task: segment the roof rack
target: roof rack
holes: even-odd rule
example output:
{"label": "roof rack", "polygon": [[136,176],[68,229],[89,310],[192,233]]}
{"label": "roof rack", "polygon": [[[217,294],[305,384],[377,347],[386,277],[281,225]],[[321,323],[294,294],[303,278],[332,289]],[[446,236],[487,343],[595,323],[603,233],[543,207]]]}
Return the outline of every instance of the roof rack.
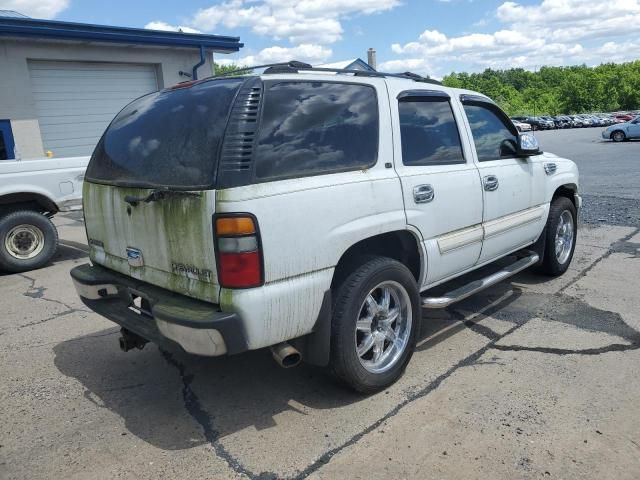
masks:
{"label": "roof rack", "polygon": [[314,67],[307,63],[293,60],[286,62],[275,63],[253,66],[242,67],[230,72],[224,73],[220,75],[216,75],[216,77],[236,75],[240,72],[247,71],[247,72],[258,69],[265,69],[264,74],[295,73],[301,71],[326,72],[344,74],[352,74],[356,76],[386,78],[399,78],[412,80],[418,82],[442,85],[440,81],[425,77],[419,75],[411,72],[397,73],[392,73],[373,71],[365,71],[350,69],[346,69],[319,67]]}

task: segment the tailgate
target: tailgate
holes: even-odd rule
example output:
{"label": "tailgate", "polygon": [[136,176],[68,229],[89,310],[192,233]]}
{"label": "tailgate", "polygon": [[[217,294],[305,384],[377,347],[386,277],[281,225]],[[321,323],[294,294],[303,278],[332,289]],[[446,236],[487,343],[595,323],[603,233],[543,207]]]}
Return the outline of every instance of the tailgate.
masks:
{"label": "tailgate", "polygon": [[153,189],[123,187],[84,182],[84,212],[91,260],[95,263],[145,282],[198,299],[218,303],[219,290],[216,269],[212,223],[212,219],[215,209],[215,190],[192,192],[188,195],[168,196],[162,199],[146,203],[141,201],[134,206],[125,201],[125,197],[146,198]]}

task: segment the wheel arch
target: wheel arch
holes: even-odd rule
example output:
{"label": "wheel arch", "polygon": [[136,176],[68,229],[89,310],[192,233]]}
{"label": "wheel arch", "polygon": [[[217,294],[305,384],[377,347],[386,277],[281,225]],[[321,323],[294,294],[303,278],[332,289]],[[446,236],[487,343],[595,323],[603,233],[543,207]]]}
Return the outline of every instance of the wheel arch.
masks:
{"label": "wheel arch", "polygon": [[352,245],[344,251],[336,265],[331,285],[332,288],[339,284],[353,268],[358,258],[368,255],[376,255],[388,257],[396,260],[403,264],[409,269],[419,285],[425,273],[426,262],[423,251],[420,247],[421,242],[417,235],[411,231],[406,229],[387,232],[365,238]]}
{"label": "wheel arch", "polygon": [[[563,197],[569,199],[577,210],[579,207],[576,195],[578,191],[578,186],[574,183],[565,183],[556,187],[550,200],[550,205],[556,198]],[[547,225],[545,224],[545,226],[535,243],[529,248],[539,254],[539,260],[536,266],[541,266],[544,261],[546,246],[546,233]],[[548,216],[546,222],[548,221]]]}
{"label": "wheel arch", "polygon": [[617,128],[613,130],[612,130],[609,136],[610,139],[613,139],[614,134],[618,132],[621,132],[625,137],[626,139],[627,134],[623,128]]}
{"label": "wheel arch", "polygon": [[566,183],[558,186],[555,190],[551,198],[551,202],[559,197],[565,197],[569,199],[573,203],[577,210],[578,207],[577,202],[575,195],[578,193],[578,186],[574,183]]}
{"label": "wheel arch", "polygon": [[38,192],[22,191],[17,192],[13,192],[0,195],[0,210],[5,212],[17,209],[21,209],[34,210],[43,213],[56,214],[59,210],[57,204],[46,195]]}

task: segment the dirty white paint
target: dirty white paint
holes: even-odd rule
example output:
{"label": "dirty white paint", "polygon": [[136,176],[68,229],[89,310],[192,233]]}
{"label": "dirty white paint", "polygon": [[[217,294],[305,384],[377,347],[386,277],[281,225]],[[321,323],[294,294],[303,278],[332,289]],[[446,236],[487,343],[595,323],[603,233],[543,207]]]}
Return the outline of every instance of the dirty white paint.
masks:
{"label": "dirty white paint", "polygon": [[[317,320],[324,294],[330,287],[335,267],[344,253],[357,242],[379,234],[395,231],[409,231],[418,241],[422,290],[478,267],[487,261],[510,253],[534,242],[543,230],[553,192],[561,184],[577,184],[577,171],[573,162],[548,155],[522,159],[511,159],[478,163],[469,125],[459,100],[464,91],[405,80],[357,77],[356,82],[371,85],[377,92],[380,116],[379,154],[377,164],[365,170],[275,181],[217,191],[202,192],[200,197],[173,198],[131,207],[124,200],[125,195],[145,196],[150,190],[120,188],[95,185],[86,186],[87,205],[86,218],[89,238],[104,242],[104,248],[92,247],[92,260],[144,281],[193,297],[219,304],[223,311],[237,312],[243,320],[251,350],[308,334]],[[442,90],[449,94],[461,135],[465,163],[455,165],[414,167],[403,165],[397,102],[398,93],[409,90]],[[259,225],[264,263],[265,286],[243,290],[220,289],[216,278],[212,217],[213,213],[247,212],[256,216]],[[431,183],[435,191],[434,201],[427,204],[415,204],[412,187]],[[214,273],[211,280],[172,272],[172,263],[180,263],[196,270],[209,269]],[[129,267],[126,257],[126,247],[141,249],[145,267]],[[489,174],[499,175],[501,188],[494,192],[484,192],[481,178]],[[542,166],[550,157],[558,164],[557,174],[550,176],[545,174]],[[309,79],[326,80],[326,75],[309,74]],[[270,79],[291,79],[285,75],[269,75]]]}

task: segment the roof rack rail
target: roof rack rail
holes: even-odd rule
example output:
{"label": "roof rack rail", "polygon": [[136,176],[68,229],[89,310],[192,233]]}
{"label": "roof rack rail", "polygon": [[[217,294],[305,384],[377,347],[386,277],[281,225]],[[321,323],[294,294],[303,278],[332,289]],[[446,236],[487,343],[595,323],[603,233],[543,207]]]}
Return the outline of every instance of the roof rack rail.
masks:
{"label": "roof rack rail", "polygon": [[324,72],[347,74],[352,74],[356,76],[372,77],[387,78],[387,77],[394,78],[410,79],[419,82],[442,85],[440,81],[426,77],[423,77],[415,73],[410,72],[398,73],[393,73],[373,71],[319,67],[315,67],[307,63],[293,60],[292,61],[252,66],[242,67],[230,72],[215,76],[217,77],[235,75],[246,70],[247,72],[259,69],[265,69],[264,74],[293,73],[297,73],[301,70],[305,71]]}

